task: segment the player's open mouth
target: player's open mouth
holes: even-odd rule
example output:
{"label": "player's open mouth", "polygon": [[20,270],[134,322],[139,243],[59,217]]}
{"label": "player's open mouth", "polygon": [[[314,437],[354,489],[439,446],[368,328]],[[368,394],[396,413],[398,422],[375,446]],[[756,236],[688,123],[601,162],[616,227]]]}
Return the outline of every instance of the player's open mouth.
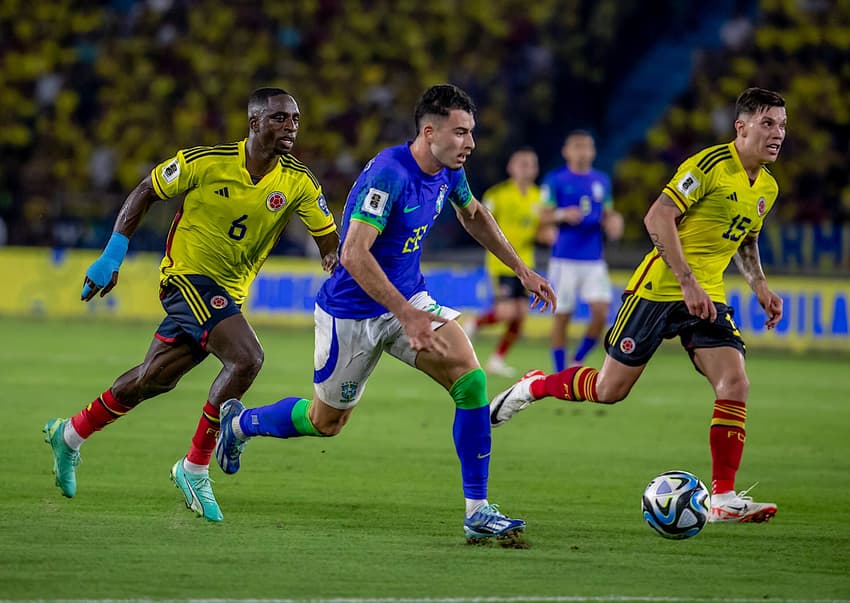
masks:
{"label": "player's open mouth", "polygon": [[767,147],[768,151],[775,154],[778,154],[780,150],[781,146],[782,145],[776,144],[768,144]]}

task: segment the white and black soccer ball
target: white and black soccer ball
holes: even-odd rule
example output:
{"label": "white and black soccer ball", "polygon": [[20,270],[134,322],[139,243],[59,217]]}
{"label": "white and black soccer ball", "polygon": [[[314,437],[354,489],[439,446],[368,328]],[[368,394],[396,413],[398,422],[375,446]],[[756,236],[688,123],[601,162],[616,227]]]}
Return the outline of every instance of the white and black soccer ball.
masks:
{"label": "white and black soccer ball", "polygon": [[650,527],[663,537],[671,539],[684,539],[692,537],[699,533],[707,522],[710,511],[710,494],[704,483],[691,473],[677,470],[666,472],[656,477],[647,485],[642,498],[642,509],[644,518]]}

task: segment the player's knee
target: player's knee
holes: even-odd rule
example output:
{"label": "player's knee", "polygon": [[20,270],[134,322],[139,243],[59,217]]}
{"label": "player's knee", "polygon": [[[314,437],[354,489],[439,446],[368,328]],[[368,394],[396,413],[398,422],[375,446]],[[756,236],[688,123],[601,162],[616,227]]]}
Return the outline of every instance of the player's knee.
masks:
{"label": "player's knee", "polygon": [[260,372],[264,362],[264,353],[261,347],[251,349],[242,351],[234,360],[233,365],[233,372],[242,377],[252,379]]}
{"label": "player's knee", "polygon": [[719,399],[738,400],[743,401],[747,399],[750,385],[748,377],[743,373],[736,373],[723,378],[717,385],[715,393]]}
{"label": "player's knee", "polygon": [[629,384],[618,382],[612,382],[601,379],[597,382],[596,391],[597,397],[596,402],[606,404],[614,404],[626,398],[631,388]]}
{"label": "player's knee", "polygon": [[324,419],[313,422],[313,426],[320,435],[324,437],[332,437],[338,435],[342,430],[346,422],[345,418],[341,417],[336,419]]}

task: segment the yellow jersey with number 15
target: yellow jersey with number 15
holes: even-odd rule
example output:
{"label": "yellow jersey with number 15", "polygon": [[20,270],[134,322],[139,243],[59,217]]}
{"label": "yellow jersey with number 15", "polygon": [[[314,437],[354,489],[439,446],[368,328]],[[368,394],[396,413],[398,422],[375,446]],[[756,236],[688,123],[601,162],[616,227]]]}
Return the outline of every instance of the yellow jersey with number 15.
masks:
{"label": "yellow jersey with number 15", "polygon": [[313,237],[332,233],[336,228],[319,183],[307,167],[291,155],[282,155],[276,167],[255,184],[246,168],[245,140],[235,143],[211,147],[197,147],[178,151],[175,156],[156,166],[151,173],[154,190],[164,200],[186,192],[185,198],[173,221],[167,240],[165,254],[161,264],[161,284],[166,284],[170,276],[197,274],[211,278],[228,292],[237,304],[243,303],[252,281],[293,215],[297,214]]}
{"label": "yellow jersey with number 15", "polygon": [[[726,303],[723,274],[743,240],[749,235],[757,235],[761,229],[764,218],[773,206],[778,194],[778,185],[772,174],[764,166],[752,184],[738,156],[735,145],[731,143],[710,147],[685,160],[663,190],[683,212],[678,231],[685,257],[697,281],[715,302]],[[655,248],[644,259],[632,276],[626,288],[626,293],[632,293],[642,298],[657,301],[683,300],[683,295],[679,283]]]}

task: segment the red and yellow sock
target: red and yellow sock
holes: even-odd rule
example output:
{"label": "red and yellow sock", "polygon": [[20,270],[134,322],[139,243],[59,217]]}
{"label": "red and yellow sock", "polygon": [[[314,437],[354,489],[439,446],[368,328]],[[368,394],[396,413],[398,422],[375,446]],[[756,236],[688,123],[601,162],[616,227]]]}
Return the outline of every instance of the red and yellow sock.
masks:
{"label": "red and yellow sock", "polygon": [[476,321],[476,325],[479,327],[490,325],[499,322],[494,309],[491,309],[487,312],[477,317]]}
{"label": "red and yellow sock", "polygon": [[578,366],[569,368],[535,381],[531,382],[531,393],[537,399],[549,396],[564,400],[575,401],[597,401],[596,385],[599,373],[596,369],[588,367]]}
{"label": "red and yellow sock", "polygon": [[204,406],[196,431],[193,437],[189,451],[186,458],[191,463],[204,466],[209,464],[216,442],[220,427],[219,409],[211,404],[208,400]]}
{"label": "red and yellow sock", "polygon": [[102,429],[107,425],[115,421],[131,410],[134,406],[122,404],[115,398],[110,388],[70,419],[74,429],[82,439],[86,439],[93,433]]}
{"label": "red and yellow sock", "polygon": [[715,401],[710,432],[710,444],[712,459],[712,494],[718,494],[734,490],[735,477],[741,461],[746,435],[745,429],[746,415],[746,403],[742,401],[726,400],[719,399]]}
{"label": "red and yellow sock", "polygon": [[522,324],[519,320],[514,320],[509,323],[505,332],[499,342],[497,347],[496,354],[501,357],[504,357],[517,339],[520,333]]}

